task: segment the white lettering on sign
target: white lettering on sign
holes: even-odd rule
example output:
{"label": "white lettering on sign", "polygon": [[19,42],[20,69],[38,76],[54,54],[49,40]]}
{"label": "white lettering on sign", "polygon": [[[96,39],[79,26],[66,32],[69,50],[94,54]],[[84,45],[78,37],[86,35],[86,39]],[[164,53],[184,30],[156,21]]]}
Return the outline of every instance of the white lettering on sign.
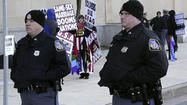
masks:
{"label": "white lettering on sign", "polygon": [[55,12],[57,12],[66,11],[73,10],[73,5],[71,4],[64,4],[62,5],[58,5],[54,7]]}
{"label": "white lettering on sign", "polygon": [[57,13],[55,12],[65,11],[65,9],[64,5],[58,5],[54,7],[54,12]]}
{"label": "white lettering on sign", "polygon": [[88,37],[88,43],[89,45],[97,38],[96,34],[92,32]]}
{"label": "white lettering on sign", "polygon": [[60,29],[60,31],[66,31],[73,30],[77,29],[77,25],[74,12],[73,5],[69,3],[67,4],[58,5],[54,7],[55,13],[56,19],[57,17],[57,22],[58,26]]}
{"label": "white lettering on sign", "polygon": [[57,21],[58,25],[62,25],[66,24],[75,23],[76,21],[74,17],[69,17],[65,18],[57,19]]}
{"label": "white lettering on sign", "polygon": [[73,42],[73,39],[74,37],[71,33],[67,32],[59,32],[57,35],[57,36],[62,37],[62,38],[71,42]]}
{"label": "white lettering on sign", "polygon": [[71,4],[66,4],[65,7],[66,7],[66,11],[71,10],[73,9],[73,5]]}
{"label": "white lettering on sign", "polygon": [[72,30],[77,28],[77,24],[76,23],[74,24],[67,24],[59,26],[60,30],[61,31]]}
{"label": "white lettering on sign", "polygon": [[67,17],[72,16],[70,17],[74,16],[74,11],[72,10],[68,10],[70,11],[66,11],[56,12],[55,14],[57,19],[60,18]]}

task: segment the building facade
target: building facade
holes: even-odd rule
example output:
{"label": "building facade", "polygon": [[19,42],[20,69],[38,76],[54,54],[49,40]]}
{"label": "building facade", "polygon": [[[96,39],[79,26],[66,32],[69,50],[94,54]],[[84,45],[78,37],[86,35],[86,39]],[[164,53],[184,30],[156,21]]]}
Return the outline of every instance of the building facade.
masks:
{"label": "building facade", "polygon": [[[24,20],[25,14],[29,11],[33,9],[52,8],[56,5],[70,3],[72,3],[74,7],[75,12],[77,7],[76,4],[76,0],[26,0],[7,0],[8,24],[9,34],[12,34],[16,36],[16,41],[22,37],[23,36],[19,36],[24,33],[24,26],[25,28]],[[96,9],[96,25],[98,29],[98,37],[100,41],[101,45],[105,46],[109,45],[110,41],[112,40],[112,36],[118,32],[121,29],[120,22],[119,12],[120,8],[124,2],[129,1],[127,0],[91,0],[93,1],[97,4]],[[187,4],[187,0],[139,0],[144,6],[145,10],[148,14],[148,19],[149,19],[153,18],[156,14],[157,11],[161,11],[164,9],[170,10],[173,9],[178,13],[182,13],[187,14],[187,6],[184,5]],[[0,41],[2,41],[3,15],[3,0],[0,0]],[[81,0],[81,14],[83,14],[84,16],[85,10],[85,0]],[[0,55],[2,51],[2,43],[0,46]]]}
{"label": "building facade", "polygon": [[[51,8],[52,8],[56,5],[68,3],[72,3],[74,7],[74,8],[76,12],[76,0],[31,0],[7,0],[8,20],[8,27],[11,28],[23,28],[24,26],[24,17],[26,13],[32,9]],[[120,8],[124,2],[129,1],[127,0],[93,0],[97,5],[96,9],[97,11],[97,15],[96,13],[97,18],[96,23],[98,25],[103,25],[112,23],[118,23],[120,22],[119,17],[119,12]],[[171,10],[172,9],[176,10],[176,13],[183,13],[187,14],[187,8],[185,5],[187,2],[186,0],[142,0],[138,0],[143,3],[145,10],[148,14],[148,19],[150,19],[155,16],[157,11],[163,11],[161,10],[166,9]],[[2,0],[0,0],[0,23],[3,23],[3,11]],[[82,2],[82,4],[81,13],[84,14],[84,5],[85,0],[81,0]],[[2,28],[4,24],[0,24],[0,28]]]}

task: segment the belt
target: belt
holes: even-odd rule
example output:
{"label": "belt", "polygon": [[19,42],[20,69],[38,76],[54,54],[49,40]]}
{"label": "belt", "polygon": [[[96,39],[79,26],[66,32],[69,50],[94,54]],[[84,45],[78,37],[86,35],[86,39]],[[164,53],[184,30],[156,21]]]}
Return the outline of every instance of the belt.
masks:
{"label": "belt", "polygon": [[[144,91],[140,89],[142,88],[135,90],[131,88],[127,90],[119,90],[113,89],[113,95],[123,98],[127,99],[131,99],[135,97],[140,97],[138,98],[144,97],[145,93],[142,92]],[[147,98],[149,98],[149,99],[153,98],[153,96],[154,94],[148,90],[147,89],[147,93],[145,94],[147,94]]]}
{"label": "belt", "polygon": [[32,85],[30,85],[25,88],[18,88],[18,92],[21,93],[27,91],[34,91],[36,87]]}
{"label": "belt", "polygon": [[35,91],[37,93],[42,93],[47,91],[47,88],[51,87],[49,83],[44,84],[46,85],[42,85],[39,83],[35,84],[31,84],[29,85],[25,88],[18,88],[18,92],[21,93],[28,91]]}
{"label": "belt", "polygon": [[131,93],[127,92],[129,91],[123,90],[119,90],[113,89],[113,95],[115,95],[122,98],[130,99],[131,97]]}

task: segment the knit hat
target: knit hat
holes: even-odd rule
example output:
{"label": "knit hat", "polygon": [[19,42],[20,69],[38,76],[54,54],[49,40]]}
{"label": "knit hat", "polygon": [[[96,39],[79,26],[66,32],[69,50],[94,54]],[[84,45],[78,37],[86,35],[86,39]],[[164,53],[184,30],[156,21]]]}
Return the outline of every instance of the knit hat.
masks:
{"label": "knit hat", "polygon": [[44,27],[45,17],[45,15],[43,14],[44,13],[39,10],[32,10],[26,14],[25,19],[25,24],[27,19],[31,19],[38,23],[39,24],[43,27]]}
{"label": "knit hat", "polygon": [[169,11],[170,10],[164,9],[163,8],[163,13],[168,13]]}
{"label": "knit hat", "polygon": [[174,10],[170,10],[169,13],[170,16],[173,17],[174,17],[176,13],[175,12]]}
{"label": "knit hat", "polygon": [[123,11],[127,11],[128,12],[132,15],[139,19],[140,20],[141,20],[143,16],[144,8],[142,4],[137,0],[129,0],[128,2],[124,3],[120,11],[120,13]]}

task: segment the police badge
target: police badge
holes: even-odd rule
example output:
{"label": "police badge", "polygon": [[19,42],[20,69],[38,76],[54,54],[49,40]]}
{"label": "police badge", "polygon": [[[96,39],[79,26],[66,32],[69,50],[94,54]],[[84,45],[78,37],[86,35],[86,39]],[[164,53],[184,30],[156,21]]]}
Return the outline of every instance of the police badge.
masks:
{"label": "police badge", "polygon": [[124,46],[121,50],[122,53],[126,53],[128,49],[128,47]]}
{"label": "police badge", "polygon": [[34,56],[39,56],[40,55],[40,51],[36,50],[34,52]]}
{"label": "police badge", "polygon": [[158,51],[162,50],[162,48],[158,40],[156,39],[149,39],[149,50],[152,51]]}
{"label": "police badge", "polygon": [[32,18],[30,13],[29,15],[28,13],[27,18],[29,20]]}
{"label": "police badge", "polygon": [[65,48],[63,44],[60,40],[55,40],[55,47],[58,53],[59,52],[65,50]]}

